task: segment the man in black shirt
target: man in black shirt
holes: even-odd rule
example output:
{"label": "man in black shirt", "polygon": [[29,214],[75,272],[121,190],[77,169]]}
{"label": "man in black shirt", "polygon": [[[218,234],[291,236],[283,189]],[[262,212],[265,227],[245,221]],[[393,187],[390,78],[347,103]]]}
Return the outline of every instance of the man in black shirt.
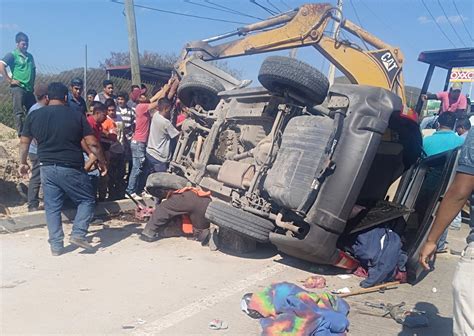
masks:
{"label": "man in black shirt", "polygon": [[38,146],[38,156],[40,163],[41,182],[43,187],[45,210],[52,254],[56,256],[62,254],[64,235],[61,220],[61,211],[66,194],[77,206],[77,212],[74,222],[70,242],[75,245],[85,248],[92,248],[86,239],[89,224],[93,216],[95,202],[90,181],[84,169],[84,161],[81,143],[83,139],[91,151],[98,157],[99,167],[103,174],[107,173],[104,154],[86,119],[85,115],[74,110],[66,104],[68,93],[67,87],[60,83],[51,83],[48,88],[49,105],[41,108],[29,115],[26,119],[20,141],[20,173],[23,177],[28,174],[30,169],[27,163],[27,157],[28,149],[32,139],[36,139]]}
{"label": "man in black shirt", "polygon": [[73,78],[70,85],[70,93],[69,91],[67,102],[70,107],[76,111],[77,111],[84,114],[85,116],[87,113],[87,106],[85,101],[82,96],[83,90],[83,83],[82,79],[78,78]]}

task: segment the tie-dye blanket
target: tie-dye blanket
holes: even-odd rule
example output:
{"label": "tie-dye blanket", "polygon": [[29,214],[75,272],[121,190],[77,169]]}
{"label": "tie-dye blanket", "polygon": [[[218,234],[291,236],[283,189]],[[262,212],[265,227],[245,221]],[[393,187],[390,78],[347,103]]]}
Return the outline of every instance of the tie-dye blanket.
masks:
{"label": "tie-dye blanket", "polygon": [[345,335],[349,325],[347,317],[349,310],[349,306],[346,301],[328,293],[319,294],[307,291],[291,283],[283,282],[273,284],[260,292],[253,293],[248,304],[249,309],[259,312],[263,317],[260,321],[262,328],[262,335],[295,336],[309,335],[314,336]]}

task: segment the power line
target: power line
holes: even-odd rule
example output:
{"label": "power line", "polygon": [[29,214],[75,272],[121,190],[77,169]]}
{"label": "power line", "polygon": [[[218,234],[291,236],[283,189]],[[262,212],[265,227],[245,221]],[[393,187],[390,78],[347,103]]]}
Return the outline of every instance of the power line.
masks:
{"label": "power line", "polygon": [[463,16],[464,15],[461,15],[454,0],[453,0],[453,4],[457,13],[460,18],[465,30],[467,34],[471,40],[472,41],[474,41],[474,40],[469,31],[464,21]]}
{"label": "power line", "polygon": [[466,46],[463,40],[459,35],[457,31],[449,18],[446,13],[440,1],[441,0],[438,0],[438,3],[441,8],[442,11],[446,19],[450,25],[458,39],[460,40],[464,47]]}
{"label": "power line", "polygon": [[435,23],[440,31],[444,36],[451,44],[455,49],[456,47],[456,46],[452,41],[447,35],[438,23],[433,15],[426,4],[425,4],[424,0],[420,0],[425,8],[428,12],[432,19]]}
{"label": "power line", "polygon": [[[356,8],[353,3],[352,0],[349,0],[350,4],[353,9],[356,16],[356,18],[360,27],[363,28],[363,26],[362,24]],[[365,47],[367,50],[369,49],[364,39],[362,39],[358,34],[358,36],[363,43]]]}
{"label": "power line", "polygon": [[[164,13],[169,14],[180,16],[190,17],[200,19],[212,21],[231,23],[240,24],[245,24],[243,25],[249,24],[245,22],[233,21],[227,20],[201,16],[197,15],[188,14],[166,10],[151,7],[140,5],[134,5],[134,7],[147,9],[150,10]],[[123,2],[119,2],[118,0],[111,0],[111,2],[119,4],[124,4]]]}
{"label": "power line", "polygon": [[261,8],[267,12],[271,15],[275,15],[276,13],[270,9],[257,2],[256,0],[250,0],[250,2]]}
{"label": "power line", "polygon": [[292,7],[287,4],[284,0],[280,0],[281,3],[289,9],[292,9]]}
{"label": "power line", "polygon": [[274,8],[277,12],[281,13],[282,12],[276,5],[275,6],[271,0],[267,0],[267,3]]}
{"label": "power line", "polygon": [[[384,29],[388,32],[393,33],[393,26],[390,26],[387,22],[387,20],[383,20],[375,11],[362,0],[360,0],[360,4],[361,2],[367,10],[380,22]],[[407,40],[406,43],[415,53],[417,53],[418,47],[415,46]]]}
{"label": "power line", "polygon": [[209,0],[204,0],[205,2],[215,6],[215,10],[216,9],[220,8],[222,10],[231,13],[256,19],[260,20],[264,20],[263,18],[255,16],[238,11],[228,7],[222,5],[217,3],[215,3]]}

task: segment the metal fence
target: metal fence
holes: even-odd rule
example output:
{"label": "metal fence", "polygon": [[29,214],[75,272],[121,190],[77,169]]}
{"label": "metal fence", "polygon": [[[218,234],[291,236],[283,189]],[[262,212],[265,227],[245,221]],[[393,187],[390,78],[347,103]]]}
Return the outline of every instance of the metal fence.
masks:
{"label": "metal fence", "polygon": [[[86,73],[83,67],[74,68],[69,70],[61,70],[54,66],[40,63],[36,63],[36,69],[37,73],[35,85],[42,84],[48,84],[52,82],[61,82],[68,86],[73,78],[81,78],[85,84],[84,97],[86,94],[86,90],[93,89],[98,92],[102,91],[102,81],[109,78],[113,81],[115,94],[121,91],[129,93],[132,85],[131,81],[126,78],[114,77],[110,77],[105,69],[97,68],[88,68]],[[10,92],[9,84],[0,77],[0,123],[4,124],[10,127],[14,127],[14,122],[12,100]],[[157,82],[143,81],[148,89],[148,95],[151,96],[152,92],[163,83]]]}

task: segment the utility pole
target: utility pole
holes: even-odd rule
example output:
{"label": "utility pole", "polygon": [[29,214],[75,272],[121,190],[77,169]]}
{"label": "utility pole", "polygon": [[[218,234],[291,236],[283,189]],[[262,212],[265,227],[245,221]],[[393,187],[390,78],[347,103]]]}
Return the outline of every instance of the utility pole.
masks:
{"label": "utility pole", "polygon": [[[340,25],[340,21],[342,17],[341,15],[342,11],[343,4],[343,0],[338,0],[337,3],[337,7],[340,11],[336,11],[336,15],[339,20],[335,21],[334,22],[332,32],[332,37],[335,39],[339,38],[338,37],[338,29]],[[335,68],[334,64],[330,63],[328,73],[328,78],[330,85],[334,85],[335,72]]]}
{"label": "utility pole", "polygon": [[137,37],[135,16],[134,5],[134,0],[125,0],[125,14],[127,23],[128,31],[128,37],[130,58],[130,62],[132,78],[132,84],[136,85],[140,85],[141,83],[138,46],[138,41]]}
{"label": "utility pole", "polygon": [[87,85],[88,87],[87,78],[88,61],[88,57],[87,44],[85,46],[85,56],[84,73],[84,96],[88,95],[87,94]]}

